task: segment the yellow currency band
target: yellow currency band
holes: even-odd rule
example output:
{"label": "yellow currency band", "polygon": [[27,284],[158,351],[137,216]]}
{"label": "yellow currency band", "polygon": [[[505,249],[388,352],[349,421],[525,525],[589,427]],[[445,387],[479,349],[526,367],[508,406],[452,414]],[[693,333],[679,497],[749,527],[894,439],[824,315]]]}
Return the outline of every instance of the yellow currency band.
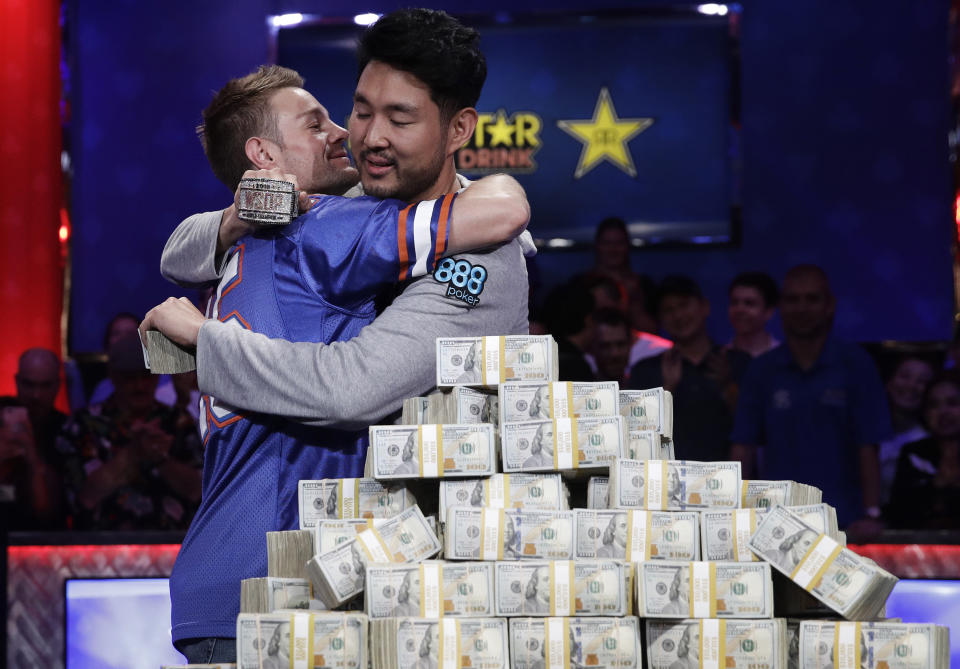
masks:
{"label": "yellow currency band", "polygon": [[[312,667],[314,663],[314,614],[297,613],[290,615],[289,623],[290,629],[290,645],[289,650],[290,666],[298,668],[303,667]],[[300,627],[297,622],[303,623],[305,617],[308,625],[306,639],[300,633]],[[298,648],[298,642],[304,646]]]}
{"label": "yellow currency band", "polygon": [[748,480],[742,480],[741,487],[741,497],[740,508],[747,508],[746,500],[747,500]]}
{"label": "yellow currency band", "polygon": [[[439,639],[438,648],[438,669],[461,669],[462,664],[460,654],[460,640],[461,630],[459,621],[454,619],[445,618],[440,620],[438,627],[438,635]],[[453,649],[446,647],[445,640],[451,627],[456,631],[452,636],[455,640],[455,644]],[[446,656],[450,653],[451,657]]]}
{"label": "yellow currency band", "polygon": [[[570,669],[570,655],[572,651],[569,642],[569,617],[551,617],[544,619],[544,627],[545,635],[544,640],[546,665],[547,669]],[[552,651],[551,638],[552,638],[551,629],[560,627],[560,634],[561,638],[559,642],[562,646],[560,655],[559,662],[554,662],[555,656]],[[557,642],[558,640],[554,638],[553,641]]]}
{"label": "yellow currency band", "polygon": [[435,428],[437,449],[436,448],[437,470],[437,477],[442,479],[444,468],[443,445],[442,424],[438,424],[432,425],[418,425],[418,450],[419,456],[418,461],[419,477],[424,478],[424,445],[423,440],[424,432],[424,428]]}
{"label": "yellow currency band", "polygon": [[837,669],[859,669],[861,665],[861,622],[838,622],[834,626],[833,666]]}
{"label": "yellow currency band", "polygon": [[[838,543],[825,558],[808,583],[802,587],[809,592],[817,585],[825,572],[837,557],[843,551],[843,546]],[[825,540],[834,541],[825,534],[821,534],[811,546],[795,568],[791,574],[791,580],[795,580],[797,574],[803,569],[806,562],[811,556],[817,553],[819,544]]]}

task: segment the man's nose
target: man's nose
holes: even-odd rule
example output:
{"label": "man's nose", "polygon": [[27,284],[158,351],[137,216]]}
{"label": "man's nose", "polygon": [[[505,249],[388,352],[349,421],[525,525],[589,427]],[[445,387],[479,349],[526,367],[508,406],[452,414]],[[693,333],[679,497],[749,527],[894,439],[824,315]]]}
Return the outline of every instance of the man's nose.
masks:
{"label": "man's nose", "polygon": [[366,128],[363,140],[364,145],[369,147],[382,148],[389,145],[388,135],[386,131],[386,127],[387,119],[375,116],[370,121]]}

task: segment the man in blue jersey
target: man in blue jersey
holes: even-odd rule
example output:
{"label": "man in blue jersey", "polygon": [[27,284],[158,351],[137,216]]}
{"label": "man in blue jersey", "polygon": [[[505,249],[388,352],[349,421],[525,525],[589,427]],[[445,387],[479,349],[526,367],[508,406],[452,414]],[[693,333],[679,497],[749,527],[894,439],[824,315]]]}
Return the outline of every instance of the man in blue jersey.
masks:
{"label": "man in blue jersey", "polygon": [[[380,52],[363,62],[355,100],[353,144],[366,190],[378,196],[394,196],[406,201],[435,200],[429,217],[412,214],[413,226],[421,228],[420,243],[402,234],[399,221],[386,216],[398,256],[397,278],[431,270],[441,250],[442,200],[464,185],[455,172],[452,154],[471,136],[476,120],[475,103],[486,72],[475,34],[440,12],[410,10],[383,24],[384,29],[401,27],[400,33],[367,42],[373,52],[385,41],[416,48],[414,73],[385,63],[395,57]],[[254,542],[250,552],[262,553],[264,528],[255,526],[265,514],[262,490],[273,484],[269,499],[286,501],[291,512],[276,515],[272,529],[296,528],[295,485],[279,480],[276,472],[250,484],[255,491],[233,496],[230,504],[223,504],[228,488],[248,472],[265,472],[256,461],[273,457],[284,462],[310,448],[326,461],[307,477],[358,475],[360,462],[354,441],[337,451],[337,441],[324,439],[325,448],[301,447],[298,442],[314,428],[262,414],[244,414],[237,407],[291,416],[255,402],[224,404],[208,399],[205,406],[209,443],[225,443],[224,449],[207,449],[207,465],[222,476],[205,478],[205,496],[209,516],[189,532],[171,580],[175,641],[191,661],[230,661],[240,578],[263,574],[266,565],[237,564],[232,555],[241,544]],[[422,389],[426,372],[431,378],[434,334],[460,334],[459,326],[484,334],[518,333],[526,329],[526,279],[519,245],[513,243],[485,254],[465,256],[494,270],[473,305],[447,297],[444,285],[435,276],[412,283],[393,307],[412,295],[380,331],[378,345],[352,347],[365,352],[336,374],[337,383],[311,383],[319,368],[284,353],[260,372],[269,380],[262,385],[246,372],[240,384],[259,398],[292,392],[306,401],[328,401],[328,395],[342,396],[340,401],[376,401],[381,386],[390,386],[391,399],[375,409],[388,414],[394,395],[404,398],[406,383]],[[311,226],[297,224],[263,243],[257,234],[220,256],[244,232],[228,211],[187,220],[165,249],[164,272],[188,284],[220,276],[216,319],[201,320],[193,332],[201,373],[218,377],[250,364],[249,350],[238,358],[226,352],[233,334],[254,334],[243,327],[252,318],[269,321],[285,307],[283,298],[244,313],[244,286],[254,291],[253,272],[272,285],[279,298],[288,297],[297,278],[308,288],[323,285],[339,297],[356,298],[350,283],[333,280],[336,268],[358,269],[346,254],[324,250],[320,261],[301,264],[298,278],[290,271],[269,277],[265,267],[289,256],[298,235],[315,238]],[[313,173],[340,160],[337,141],[316,142],[311,134],[314,160],[306,153],[292,171],[278,161],[291,146],[283,141],[244,142],[251,165],[294,173],[303,187]],[[354,335],[358,326],[341,310],[305,341],[292,345],[322,350],[319,344]],[[232,453],[221,437],[239,426],[275,445]],[[471,199],[482,198],[483,181],[458,196],[450,223],[447,251],[456,246],[459,217]],[[185,303],[174,300],[153,311],[144,322],[184,341],[164,325]],[[311,330],[306,318],[297,323],[281,314],[282,325],[267,333],[295,341],[290,329]],[[181,257],[171,264],[171,244],[198,260],[187,272],[173,271],[172,265],[191,265]],[[326,416],[315,423],[368,424],[363,408],[345,420]],[[221,335],[227,343],[213,346],[232,359],[221,364],[206,352],[205,343],[213,343]],[[387,267],[387,244],[374,244],[375,267]],[[347,300],[365,322],[367,302]],[[318,135],[330,122],[321,111],[314,119]],[[293,417],[313,419],[314,411],[299,413],[292,404]],[[337,211],[353,209],[347,204],[325,204]],[[483,210],[502,202],[499,196],[490,198]],[[203,387],[205,391],[223,401],[219,390]],[[515,301],[506,299],[511,287],[517,288]],[[409,253],[404,266],[400,245]],[[282,380],[289,374],[296,379],[291,385]],[[430,33],[441,40],[421,39]],[[337,230],[351,224],[339,220]],[[294,442],[299,450],[284,450]],[[313,183],[304,190],[320,190]]]}

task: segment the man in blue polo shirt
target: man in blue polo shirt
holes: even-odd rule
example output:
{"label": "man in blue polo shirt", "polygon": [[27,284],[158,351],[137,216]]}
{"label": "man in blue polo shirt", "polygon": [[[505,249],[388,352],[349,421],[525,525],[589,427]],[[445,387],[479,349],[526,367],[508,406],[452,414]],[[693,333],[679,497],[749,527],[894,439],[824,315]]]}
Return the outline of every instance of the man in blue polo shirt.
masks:
{"label": "man in blue polo shirt", "polygon": [[[824,271],[814,265],[801,265],[788,270],[783,283],[781,307],[785,344],[753,360],[742,379],[734,429],[731,457],[744,463],[744,478],[785,479],[816,485],[824,491],[824,501],[836,507],[841,528],[863,519],[879,519],[880,473],[876,445],[890,434],[889,412],[879,374],[868,354],[859,347],[830,336],[836,303]],[[857,523],[862,530],[869,529],[869,523]]]}

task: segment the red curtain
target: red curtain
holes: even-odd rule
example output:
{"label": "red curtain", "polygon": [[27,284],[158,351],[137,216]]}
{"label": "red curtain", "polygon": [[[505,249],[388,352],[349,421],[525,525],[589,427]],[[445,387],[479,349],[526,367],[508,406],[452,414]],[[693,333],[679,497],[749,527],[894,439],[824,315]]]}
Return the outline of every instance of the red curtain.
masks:
{"label": "red curtain", "polygon": [[59,3],[51,0],[0,0],[3,34],[0,44],[0,212],[0,332],[0,394],[13,394],[17,358],[23,350],[37,345],[62,353],[60,322],[63,298],[63,268],[58,234],[62,202],[60,92],[60,52]]}

